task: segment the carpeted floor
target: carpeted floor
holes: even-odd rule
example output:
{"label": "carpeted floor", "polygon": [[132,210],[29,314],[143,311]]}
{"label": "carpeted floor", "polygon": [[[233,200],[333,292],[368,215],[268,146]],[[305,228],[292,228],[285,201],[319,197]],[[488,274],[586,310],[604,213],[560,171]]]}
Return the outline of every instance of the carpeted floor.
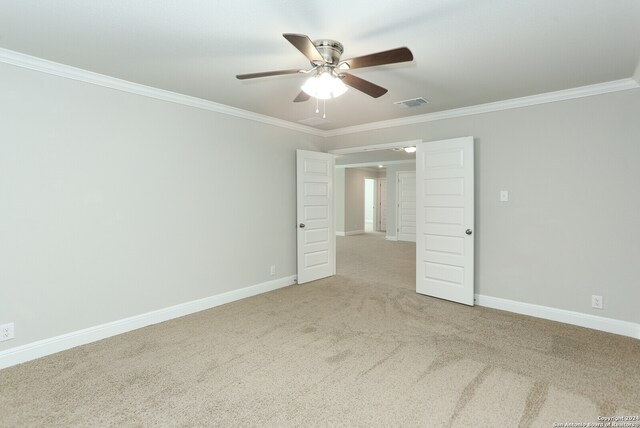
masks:
{"label": "carpeted floor", "polygon": [[487,426],[552,427],[554,422],[598,422],[598,416],[640,415],[640,341],[619,336],[479,307],[472,308],[415,294],[414,287],[415,247],[412,243],[387,242],[379,234],[338,238],[338,276],[328,279],[290,287],[114,337],[0,371],[0,426]]}

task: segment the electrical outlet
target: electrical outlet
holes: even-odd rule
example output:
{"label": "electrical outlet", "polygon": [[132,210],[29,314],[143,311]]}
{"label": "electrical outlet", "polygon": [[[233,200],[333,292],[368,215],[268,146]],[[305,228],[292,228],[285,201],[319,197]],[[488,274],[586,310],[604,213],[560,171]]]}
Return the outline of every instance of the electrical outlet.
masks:
{"label": "electrical outlet", "polygon": [[592,307],[595,308],[599,309],[603,309],[603,300],[602,296],[594,295],[592,295]]}
{"label": "electrical outlet", "polygon": [[272,276],[276,274],[276,267],[275,265],[271,265],[270,270],[270,275],[272,275]]}
{"label": "electrical outlet", "polygon": [[14,338],[14,323],[9,323],[0,326],[0,341],[4,341],[9,340]]}

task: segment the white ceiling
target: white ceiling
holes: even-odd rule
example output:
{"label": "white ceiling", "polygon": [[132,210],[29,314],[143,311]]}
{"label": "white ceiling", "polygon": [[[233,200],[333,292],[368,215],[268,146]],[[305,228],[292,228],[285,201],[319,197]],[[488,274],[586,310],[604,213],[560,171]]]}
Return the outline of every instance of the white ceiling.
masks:
{"label": "white ceiling", "polygon": [[[413,51],[415,62],[355,70],[353,74],[387,88],[390,92],[376,100],[352,89],[338,99],[327,101],[327,121],[320,129],[330,129],[486,103],[631,77],[640,59],[640,0],[404,0],[374,2],[370,0],[324,1],[278,0],[192,1],[125,0],[95,1],[79,0],[0,0],[0,47],[154,87],[189,95],[294,122],[315,116],[315,101],[293,104],[305,76],[295,75],[240,81],[234,78],[236,74],[292,68],[308,68],[307,60],[281,36],[286,32],[307,34],[313,39],[332,38],[345,44],[345,59],[405,45]],[[401,110],[392,102],[422,96],[431,101],[427,106]]]}

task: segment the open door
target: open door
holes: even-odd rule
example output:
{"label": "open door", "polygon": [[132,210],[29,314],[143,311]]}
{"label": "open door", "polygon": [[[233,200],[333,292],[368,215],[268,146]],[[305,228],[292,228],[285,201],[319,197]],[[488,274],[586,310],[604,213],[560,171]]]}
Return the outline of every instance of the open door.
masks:
{"label": "open door", "polygon": [[396,190],[397,208],[396,220],[397,224],[397,240],[415,242],[416,238],[416,171],[401,171],[397,173],[397,186]]}
{"label": "open door", "polygon": [[297,282],[300,284],[330,276],[335,275],[336,269],[335,236],[333,183],[334,177],[334,155],[318,152],[297,150]]}
{"label": "open door", "polygon": [[417,144],[416,167],[416,239],[416,292],[469,305],[474,305],[474,167],[473,136],[454,139]]}

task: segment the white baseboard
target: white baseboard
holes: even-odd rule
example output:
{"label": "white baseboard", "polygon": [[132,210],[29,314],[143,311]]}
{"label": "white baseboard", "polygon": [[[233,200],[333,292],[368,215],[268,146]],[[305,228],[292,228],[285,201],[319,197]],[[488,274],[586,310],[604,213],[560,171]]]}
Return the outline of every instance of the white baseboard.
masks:
{"label": "white baseboard", "polygon": [[363,234],[365,233],[365,230],[357,230],[353,231],[349,231],[345,232],[345,236],[349,236]]}
{"label": "white baseboard", "polygon": [[293,275],[201,299],[188,302],[96,326],[50,338],[41,340],[6,350],[0,352],[0,369],[8,367],[85,344],[93,342],[140,328],[187,315],[235,301],[281,288],[294,284],[297,276]]}
{"label": "white baseboard", "polygon": [[384,239],[391,241],[398,241],[397,236],[392,236],[388,235],[384,237],[386,238]]}
{"label": "white baseboard", "polygon": [[363,234],[366,232],[363,230],[358,230],[356,231],[338,232],[336,232],[336,236],[349,236]]}
{"label": "white baseboard", "polygon": [[476,294],[475,301],[477,305],[516,313],[565,323],[635,338],[640,340],[640,324],[587,314],[555,308],[521,302],[489,296]]}

